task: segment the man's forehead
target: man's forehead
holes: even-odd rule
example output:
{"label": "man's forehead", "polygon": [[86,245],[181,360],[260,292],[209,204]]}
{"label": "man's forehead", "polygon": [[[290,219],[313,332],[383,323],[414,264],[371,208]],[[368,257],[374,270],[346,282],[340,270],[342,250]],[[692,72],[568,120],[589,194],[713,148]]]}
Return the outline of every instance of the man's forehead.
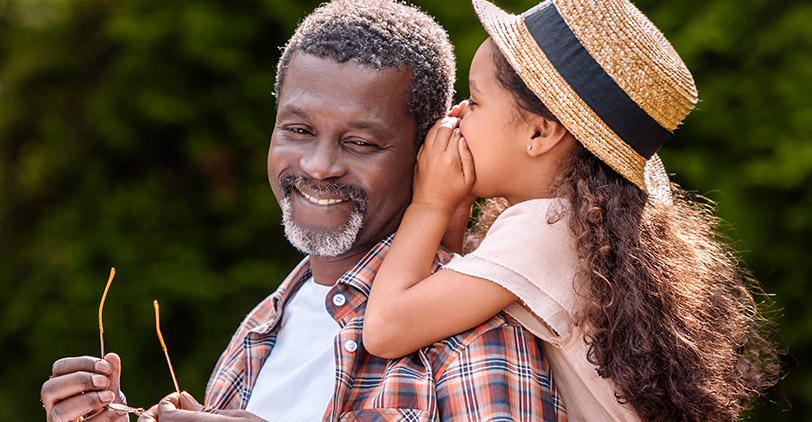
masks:
{"label": "man's forehead", "polygon": [[386,67],[378,68],[352,59],[340,62],[330,57],[311,54],[301,51],[297,51],[292,54],[289,62],[284,81],[280,87],[280,95],[291,78],[301,83],[307,83],[311,81],[330,80],[335,82],[339,79],[346,79],[356,85],[372,83],[388,78],[390,83],[394,82],[411,84],[411,75],[407,67]]}
{"label": "man's forehead", "polygon": [[393,107],[404,114],[409,95],[410,75],[406,71],[390,68],[376,70],[351,61],[340,63],[334,60],[307,54],[298,54],[292,58],[287,75],[279,93],[278,111],[305,114],[315,108],[331,107],[347,111],[358,108],[370,115],[375,115],[382,111],[391,113]]}

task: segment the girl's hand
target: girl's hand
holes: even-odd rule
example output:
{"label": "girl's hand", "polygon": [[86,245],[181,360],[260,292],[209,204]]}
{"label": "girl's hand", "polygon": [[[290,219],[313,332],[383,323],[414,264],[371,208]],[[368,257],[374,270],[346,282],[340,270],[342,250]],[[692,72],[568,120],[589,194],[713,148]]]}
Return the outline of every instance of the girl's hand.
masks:
{"label": "girl's hand", "polygon": [[[475,180],[473,158],[459,130],[459,117],[447,117],[438,121],[429,131],[423,146],[418,154],[414,180],[413,203],[438,208],[453,214],[458,207],[469,195]],[[459,115],[464,105],[452,108],[452,114]]]}
{"label": "girl's hand", "polygon": [[453,106],[447,115],[449,117],[459,117],[465,109],[468,106],[469,102],[468,100],[464,100],[458,104]]}

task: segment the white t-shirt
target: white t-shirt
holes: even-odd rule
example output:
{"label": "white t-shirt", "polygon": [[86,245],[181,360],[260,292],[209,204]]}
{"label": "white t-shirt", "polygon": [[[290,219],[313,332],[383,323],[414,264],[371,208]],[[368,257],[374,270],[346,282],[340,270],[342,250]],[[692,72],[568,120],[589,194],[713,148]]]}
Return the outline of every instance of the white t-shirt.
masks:
{"label": "white t-shirt", "polygon": [[275,345],[260,371],[247,404],[246,410],[270,422],[309,422],[321,420],[334,393],[336,368],[334,352],[334,338],[339,333],[340,327],[327,311],[325,300],[332,286],[317,284],[311,276],[299,289],[285,307]]}

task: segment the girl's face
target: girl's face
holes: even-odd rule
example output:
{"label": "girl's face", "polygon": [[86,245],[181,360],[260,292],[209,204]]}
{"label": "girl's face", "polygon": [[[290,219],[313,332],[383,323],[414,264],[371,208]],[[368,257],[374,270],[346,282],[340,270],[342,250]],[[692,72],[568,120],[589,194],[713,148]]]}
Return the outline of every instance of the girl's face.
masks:
{"label": "girl's face", "polygon": [[473,59],[469,73],[470,102],[461,115],[460,130],[468,145],[474,159],[476,178],[472,193],[480,197],[506,197],[511,204],[522,201],[526,193],[521,185],[517,187],[522,166],[520,162],[527,159],[526,149],[528,144],[523,135],[527,133],[527,122],[520,116],[510,92],[501,85],[496,76],[496,67],[493,60],[495,46],[487,39],[478,49]]}

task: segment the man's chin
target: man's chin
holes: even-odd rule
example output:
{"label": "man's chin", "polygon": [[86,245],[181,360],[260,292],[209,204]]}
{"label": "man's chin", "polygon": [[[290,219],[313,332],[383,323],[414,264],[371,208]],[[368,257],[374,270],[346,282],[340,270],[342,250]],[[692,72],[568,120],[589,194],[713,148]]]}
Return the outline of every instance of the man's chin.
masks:
{"label": "man's chin", "polygon": [[325,257],[336,257],[351,251],[362,225],[363,215],[357,208],[337,230],[311,228],[298,224],[294,220],[290,199],[286,198],[279,202],[282,210],[285,235],[291,244],[300,251],[307,254]]}

